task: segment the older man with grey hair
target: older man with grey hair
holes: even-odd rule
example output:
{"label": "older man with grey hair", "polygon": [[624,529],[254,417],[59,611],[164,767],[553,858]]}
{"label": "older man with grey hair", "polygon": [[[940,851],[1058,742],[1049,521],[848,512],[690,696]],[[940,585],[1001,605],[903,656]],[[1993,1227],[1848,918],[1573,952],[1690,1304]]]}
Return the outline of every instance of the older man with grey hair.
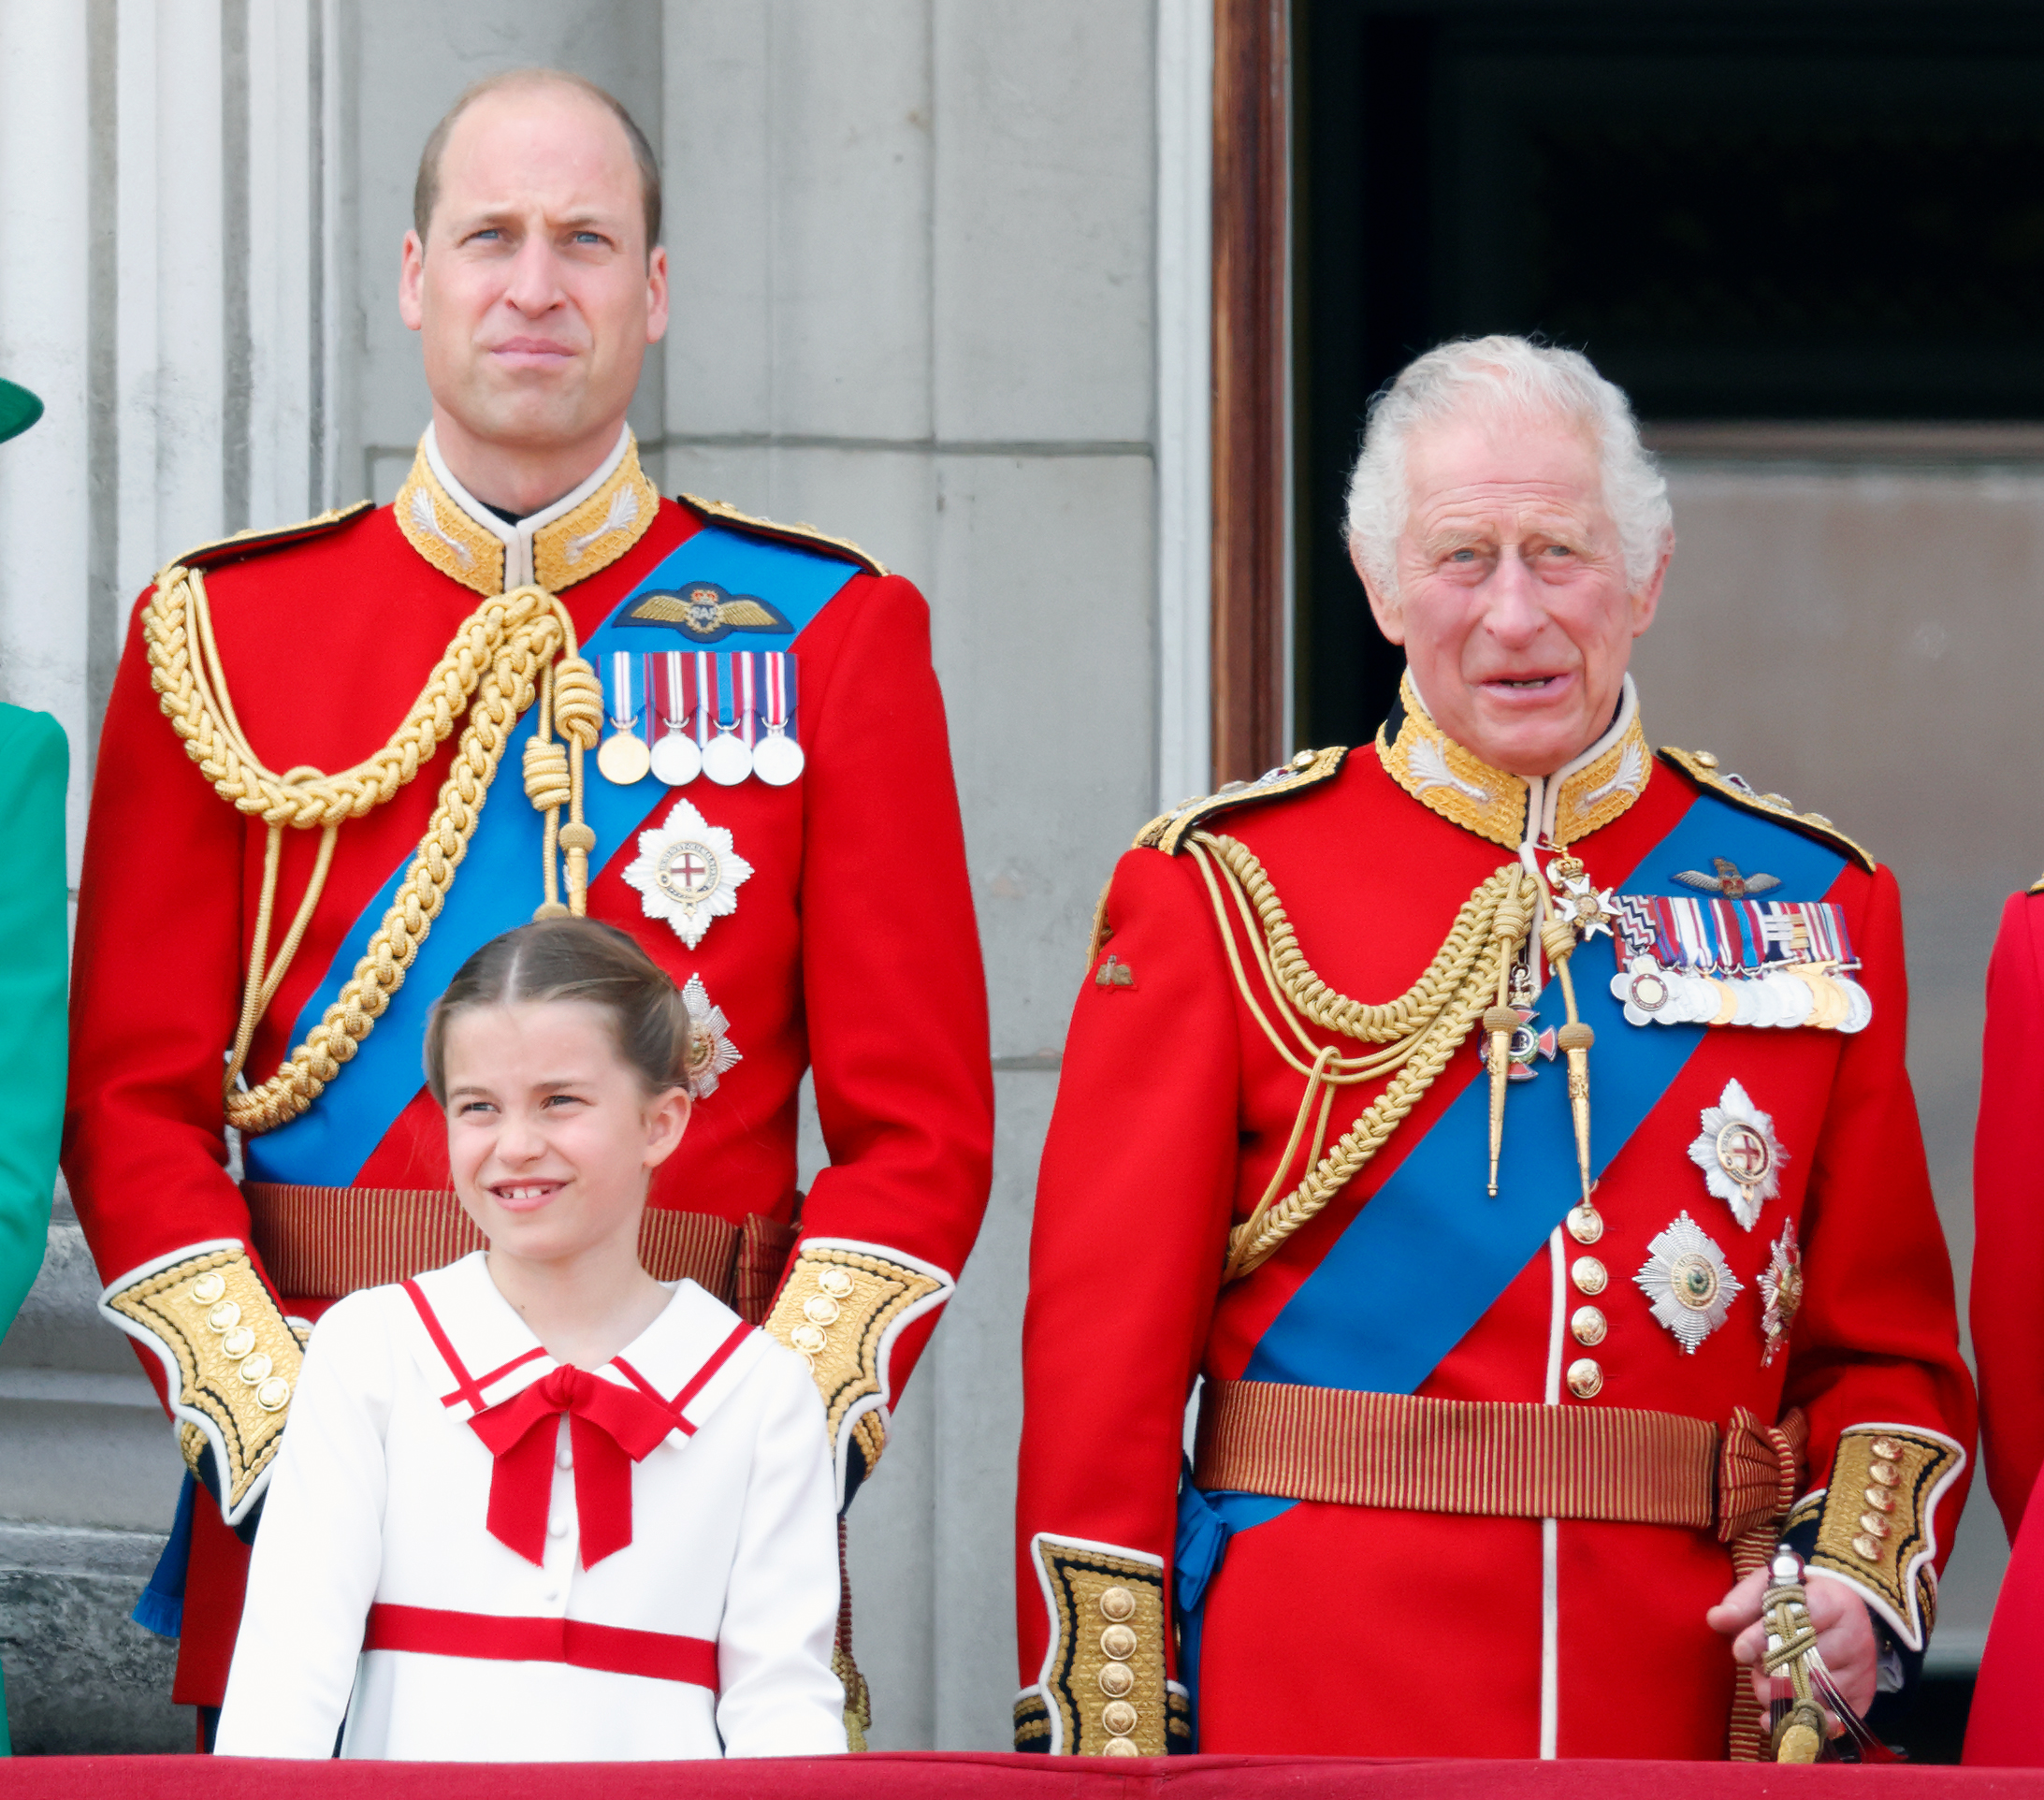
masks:
{"label": "older man with grey hair", "polygon": [[[1498,336],[1441,346],[1412,364],[1375,402],[1350,492],[1350,548],[1379,626],[1408,656],[1399,700],[1372,746],[1320,750],[1152,821],[1119,864],[1099,912],[1036,1195],[1019,1508],[1020,1749],[1122,1755],[1181,1749],[1384,1755],[1813,1758],[1828,1735],[1873,1749],[1857,1718],[1919,1666],[1973,1454],[1974,1410],[1904,1056],[1906,994],[1894,878],[1827,820],[1723,771],[1710,753],[1649,749],[1628,660],[1655,615],[1674,543],[1668,496],[1622,394],[1577,354]],[[1196,1448],[1181,1473],[1186,1400],[1198,1387]]]}

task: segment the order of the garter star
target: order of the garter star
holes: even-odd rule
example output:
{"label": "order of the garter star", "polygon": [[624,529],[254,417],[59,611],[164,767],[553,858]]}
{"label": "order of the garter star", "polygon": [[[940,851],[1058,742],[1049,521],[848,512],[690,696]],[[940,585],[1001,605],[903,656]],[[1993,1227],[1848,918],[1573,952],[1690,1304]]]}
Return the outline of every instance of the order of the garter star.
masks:
{"label": "order of the garter star", "polygon": [[736,911],[736,888],[753,874],[752,866],[735,852],[730,830],[709,824],[690,801],[680,798],[660,824],[639,833],[637,857],[624,872],[624,879],[641,893],[644,913],[649,918],[666,920],[689,949],[695,950],[714,920]]}
{"label": "order of the garter star", "polygon": [[1758,1110],[1738,1080],[1728,1080],[1718,1105],[1701,1110],[1701,1133],[1689,1147],[1689,1155],[1704,1173],[1707,1191],[1727,1202],[1743,1229],[1752,1230],[1765,1202],[1780,1193],[1780,1169],[1789,1157],[1774,1133],[1772,1115]]}

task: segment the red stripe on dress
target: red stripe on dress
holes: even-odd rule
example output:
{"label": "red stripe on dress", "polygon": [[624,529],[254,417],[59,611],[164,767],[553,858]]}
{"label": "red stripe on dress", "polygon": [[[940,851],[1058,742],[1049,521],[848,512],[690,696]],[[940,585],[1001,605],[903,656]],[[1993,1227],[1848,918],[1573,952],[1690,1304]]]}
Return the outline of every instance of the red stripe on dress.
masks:
{"label": "red stripe on dress", "polygon": [[458,1356],[422,1291],[413,1280],[408,1278],[400,1285],[413,1302],[430,1338],[458,1385],[456,1393],[443,1397],[442,1404],[449,1405],[465,1399],[476,1411],[481,1411],[485,1403],[480,1390]]}
{"label": "red stripe on dress", "polygon": [[475,1660],[560,1663],[602,1673],[634,1676],[700,1686],[717,1693],[719,1684],[718,1647],[710,1640],[559,1619],[498,1616],[379,1603],[369,1610],[364,1650],[399,1651]]}
{"label": "red stripe on dress", "polygon": [[621,1356],[613,1358],[611,1363],[643,1393],[674,1412],[684,1434],[693,1436],[697,1427],[683,1415],[685,1408],[702,1390],[756,1328],[742,1320],[671,1400],[663,1396],[631,1365]]}

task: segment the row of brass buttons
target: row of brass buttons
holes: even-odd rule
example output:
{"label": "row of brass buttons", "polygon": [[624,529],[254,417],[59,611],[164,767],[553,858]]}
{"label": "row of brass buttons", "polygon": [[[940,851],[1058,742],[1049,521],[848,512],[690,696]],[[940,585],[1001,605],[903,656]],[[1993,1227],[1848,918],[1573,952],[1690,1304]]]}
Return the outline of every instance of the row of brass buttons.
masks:
{"label": "row of brass buttons", "polygon": [[1101,1725],[1109,1735],[1101,1753],[1117,1757],[1142,1754],[1131,1736],[1139,1722],[1138,1711],[1127,1698],[1136,1684],[1130,1662],[1140,1643],[1137,1633],[1127,1622],[1136,1611],[1136,1596],[1126,1588],[1117,1585],[1104,1590],[1096,1604],[1107,1623],[1098,1641],[1107,1661],[1098,1672],[1097,1684],[1107,1700],[1100,1715]]}
{"label": "row of brass buttons", "polygon": [[198,1276],[192,1285],[191,1297],[209,1309],[205,1316],[209,1328],[221,1336],[223,1352],[238,1362],[239,1380],[255,1389],[255,1402],[265,1412],[279,1412],[288,1403],[291,1389],[289,1380],[274,1373],[271,1357],[256,1349],[254,1330],[241,1324],[239,1304],[225,1298],[225,1280],[216,1270]]}
{"label": "row of brass buttons", "polygon": [[[1590,1303],[1576,1307],[1570,1319],[1571,1335],[1584,1347],[1596,1347],[1608,1334],[1608,1322],[1601,1308]],[[1587,1357],[1573,1359],[1565,1374],[1570,1392],[1579,1400],[1591,1400],[1602,1390],[1604,1376],[1598,1361]],[[1575,1257],[1571,1270],[1572,1280],[1578,1292],[1590,1299],[1602,1295],[1608,1285],[1608,1271],[1597,1256],[1586,1255]],[[1585,1200],[1572,1209],[1567,1218],[1567,1228],[1576,1242],[1587,1246],[1600,1241],[1605,1227],[1596,1208]]]}
{"label": "row of brass buttons", "polygon": [[791,1346],[813,1361],[828,1344],[828,1328],[839,1319],[842,1301],[851,1295],[854,1285],[851,1276],[842,1268],[827,1267],[817,1277],[818,1291],[803,1304],[804,1322],[794,1328],[790,1336]]}
{"label": "row of brass buttons", "polygon": [[1859,1518],[1860,1532],[1852,1539],[1852,1548],[1863,1560],[1879,1562],[1883,1554],[1883,1541],[1891,1535],[1893,1528],[1888,1517],[1895,1508],[1894,1489],[1900,1486],[1901,1473],[1897,1465],[1904,1452],[1903,1445],[1889,1438],[1877,1438],[1871,1445],[1872,1459],[1869,1467],[1869,1485],[1863,1494],[1868,1509]]}

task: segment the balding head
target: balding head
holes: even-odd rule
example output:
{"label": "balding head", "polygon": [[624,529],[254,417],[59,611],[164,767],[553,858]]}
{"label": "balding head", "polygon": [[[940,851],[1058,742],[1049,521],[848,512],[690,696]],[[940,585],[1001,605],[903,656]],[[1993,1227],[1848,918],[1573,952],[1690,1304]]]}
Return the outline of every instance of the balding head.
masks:
{"label": "balding head", "polygon": [[659,241],[662,219],[662,191],[660,172],[650,143],[624,106],[606,90],[578,75],[552,68],[530,67],[500,72],[481,79],[467,88],[435,126],[423,150],[414,183],[413,226],[422,244],[430,241],[429,225],[440,196],[442,165],[448,141],[462,115],[479,101],[495,94],[514,95],[518,90],[565,89],[609,113],[622,132],[638,172],[645,220],[645,247],[648,254]]}

